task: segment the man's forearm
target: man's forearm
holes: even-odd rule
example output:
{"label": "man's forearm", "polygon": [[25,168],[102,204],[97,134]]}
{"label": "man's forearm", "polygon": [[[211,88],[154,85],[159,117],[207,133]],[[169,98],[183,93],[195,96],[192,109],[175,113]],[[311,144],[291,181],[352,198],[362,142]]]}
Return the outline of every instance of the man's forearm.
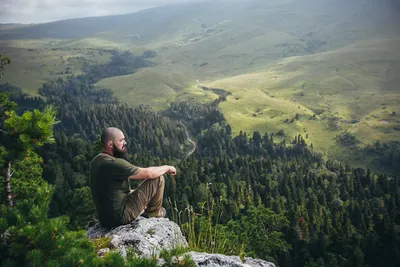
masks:
{"label": "man's forearm", "polygon": [[157,178],[171,170],[171,166],[165,165],[161,166],[157,166],[145,168],[139,168],[139,172],[135,175],[128,177],[131,179],[153,179]]}
{"label": "man's forearm", "polygon": [[147,168],[150,177],[148,178],[152,179],[157,178],[166,173],[170,170],[170,166],[166,165],[162,165],[164,166],[159,166],[151,167]]}

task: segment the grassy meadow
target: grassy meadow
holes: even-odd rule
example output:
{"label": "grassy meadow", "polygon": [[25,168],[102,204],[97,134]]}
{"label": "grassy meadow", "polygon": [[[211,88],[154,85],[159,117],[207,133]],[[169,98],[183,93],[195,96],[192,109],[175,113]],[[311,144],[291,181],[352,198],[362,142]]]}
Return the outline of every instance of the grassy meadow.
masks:
{"label": "grassy meadow", "polygon": [[30,95],[36,95],[40,87],[48,80],[66,77],[70,75],[75,75],[82,74],[82,68],[85,62],[92,64],[99,64],[107,62],[111,56],[111,53],[98,50],[88,49],[68,49],[57,47],[62,41],[58,40],[14,40],[12,41],[0,41],[0,49],[1,53],[8,56],[11,60],[11,64],[5,68],[4,75],[0,81],[2,83],[10,83],[21,88],[26,93]]}
{"label": "grassy meadow", "polygon": [[283,129],[289,139],[300,133],[318,149],[330,156],[340,158],[348,148],[340,147],[336,144],[335,136],[346,131],[356,136],[361,146],[370,144],[376,141],[393,141],[400,140],[400,96],[398,92],[398,86],[400,78],[395,71],[400,69],[400,56],[394,48],[400,46],[400,39],[356,43],[337,50],[311,55],[287,58],[273,63],[262,71],[214,81],[205,86],[223,89],[232,93],[225,102],[220,104],[221,109],[232,128],[234,133],[244,130],[250,132],[256,130],[270,132],[276,132]]}

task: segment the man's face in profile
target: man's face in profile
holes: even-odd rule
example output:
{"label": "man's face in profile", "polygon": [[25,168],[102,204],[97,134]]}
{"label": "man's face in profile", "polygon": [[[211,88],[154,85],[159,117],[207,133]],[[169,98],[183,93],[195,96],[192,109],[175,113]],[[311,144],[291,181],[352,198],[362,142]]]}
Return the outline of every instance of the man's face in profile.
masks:
{"label": "man's face in profile", "polygon": [[120,150],[113,142],[113,153],[114,157],[119,158],[128,159],[128,152],[126,147],[126,143]]}
{"label": "man's face in profile", "polygon": [[113,142],[113,153],[114,157],[119,158],[128,159],[128,152],[126,147],[127,143],[126,144],[125,138],[122,132],[120,133],[119,133],[117,137]]}

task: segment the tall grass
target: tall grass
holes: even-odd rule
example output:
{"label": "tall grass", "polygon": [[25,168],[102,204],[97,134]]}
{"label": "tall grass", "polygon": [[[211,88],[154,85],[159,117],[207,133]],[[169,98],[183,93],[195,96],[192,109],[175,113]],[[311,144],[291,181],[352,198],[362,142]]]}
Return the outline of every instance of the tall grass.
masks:
{"label": "tall grass", "polygon": [[216,200],[211,197],[211,193],[209,191],[206,201],[200,203],[198,213],[192,205],[187,205],[183,211],[178,209],[176,201],[172,203],[171,199],[168,199],[170,206],[172,220],[176,222],[180,227],[188,242],[190,250],[195,251],[211,253],[219,253],[228,255],[237,254],[242,255],[244,251],[243,246],[240,246],[237,236],[228,230],[227,226],[222,225],[220,221],[223,213],[221,200]]}

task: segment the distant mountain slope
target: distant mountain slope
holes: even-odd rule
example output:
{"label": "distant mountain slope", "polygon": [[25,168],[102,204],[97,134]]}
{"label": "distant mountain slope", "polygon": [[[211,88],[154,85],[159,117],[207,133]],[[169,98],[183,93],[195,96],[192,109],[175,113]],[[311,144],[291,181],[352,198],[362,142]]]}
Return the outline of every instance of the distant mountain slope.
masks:
{"label": "distant mountain slope", "polygon": [[[189,20],[190,16],[197,12],[202,8],[209,6],[211,2],[205,4],[201,3],[196,3],[157,7],[130,14],[87,18],[71,19],[40,24],[28,25],[18,29],[13,29],[0,32],[0,39],[36,39],[45,38],[68,39],[76,39],[89,37],[106,32],[113,36],[112,32],[120,33],[121,32],[128,37],[132,34],[137,36],[166,34],[164,33],[168,28],[170,23],[177,20]],[[225,4],[231,5],[227,1]]]}
{"label": "distant mountain slope", "polygon": [[[246,32],[246,38],[253,38],[262,34],[267,34],[266,30],[271,29],[297,37],[311,37],[316,34],[321,39],[333,44],[346,42],[359,38],[364,34],[382,35],[390,31],[398,21],[392,19],[394,15],[388,10],[393,6],[397,6],[393,0],[386,0],[388,5],[376,0],[347,1],[341,0],[287,0],[283,1],[273,0],[249,0],[245,1],[233,0],[229,1],[207,1],[152,8],[132,14],[64,20],[49,23],[28,25],[22,27],[0,30],[0,39],[37,39],[44,38],[67,39],[77,39],[96,36],[101,36],[107,39],[117,40],[135,44],[147,44],[180,36],[182,41],[197,41],[205,37],[215,35],[223,24],[231,25],[233,31],[239,30],[237,37]],[[337,37],[339,33],[343,35],[340,41]],[[317,47],[307,47],[312,51]],[[237,41],[231,38],[224,41]]]}
{"label": "distant mountain slope", "polygon": [[[334,0],[235,0],[224,1],[206,1],[152,8],[131,14],[66,20],[48,23],[13,27],[0,27],[0,50],[11,52],[15,62],[25,62],[28,58],[18,59],[18,54],[26,55],[33,51],[24,51],[34,48],[53,49],[54,60],[66,54],[57,53],[55,49],[70,51],[75,49],[94,48],[111,48],[136,50],[155,49],[159,55],[154,61],[158,64],[148,75],[161,71],[161,82],[177,84],[181,88],[198,80],[202,82],[254,71],[276,60],[289,57],[307,55],[339,49],[356,42],[372,40],[399,38],[400,34],[399,14],[395,8],[399,6],[395,0],[360,0],[356,1]],[[13,69],[21,69],[21,73],[29,73],[31,77],[35,77],[35,71],[22,66],[13,66]],[[41,79],[34,84],[39,84],[46,79],[46,72],[37,75]],[[164,71],[171,68],[176,74],[174,79]],[[145,84],[149,77],[142,73],[140,80]],[[13,81],[21,79],[12,73],[8,75]],[[13,47],[24,48],[19,53],[14,53]],[[33,44],[43,43],[43,47],[29,47]],[[40,52],[35,51],[35,55],[40,58]],[[33,43],[32,38],[40,41]]]}
{"label": "distant mountain slope", "polygon": [[[400,33],[399,15],[391,7],[392,1],[362,0],[358,1],[330,0],[294,0],[290,1],[240,1],[234,2],[218,1],[214,4],[204,3],[185,6],[185,12],[161,26],[163,34],[153,31],[144,31],[148,25],[144,23],[143,30],[122,28],[117,31],[100,33],[96,37],[133,45],[149,47],[159,52],[158,63],[152,70],[129,77],[123,77],[123,82],[119,83],[115,77],[112,82],[101,83],[116,91],[126,93],[131,89],[133,95],[137,90],[154,92],[158,90],[151,81],[155,74],[162,88],[171,84],[180,83],[180,87],[209,81],[255,71],[284,58],[314,54],[340,49],[352,44],[373,41],[379,47],[379,40],[399,39]],[[141,33],[128,39],[126,32]],[[396,53],[396,49],[386,51],[390,54]],[[180,6],[170,8],[184,10]],[[134,84],[141,84],[140,89]],[[152,84],[149,88],[145,84]],[[119,90],[121,85],[124,90]],[[373,53],[373,49],[367,53]]]}
{"label": "distant mountain slope", "polygon": [[11,23],[0,23],[0,30],[9,30],[21,27],[26,27],[26,25],[25,24]]}

